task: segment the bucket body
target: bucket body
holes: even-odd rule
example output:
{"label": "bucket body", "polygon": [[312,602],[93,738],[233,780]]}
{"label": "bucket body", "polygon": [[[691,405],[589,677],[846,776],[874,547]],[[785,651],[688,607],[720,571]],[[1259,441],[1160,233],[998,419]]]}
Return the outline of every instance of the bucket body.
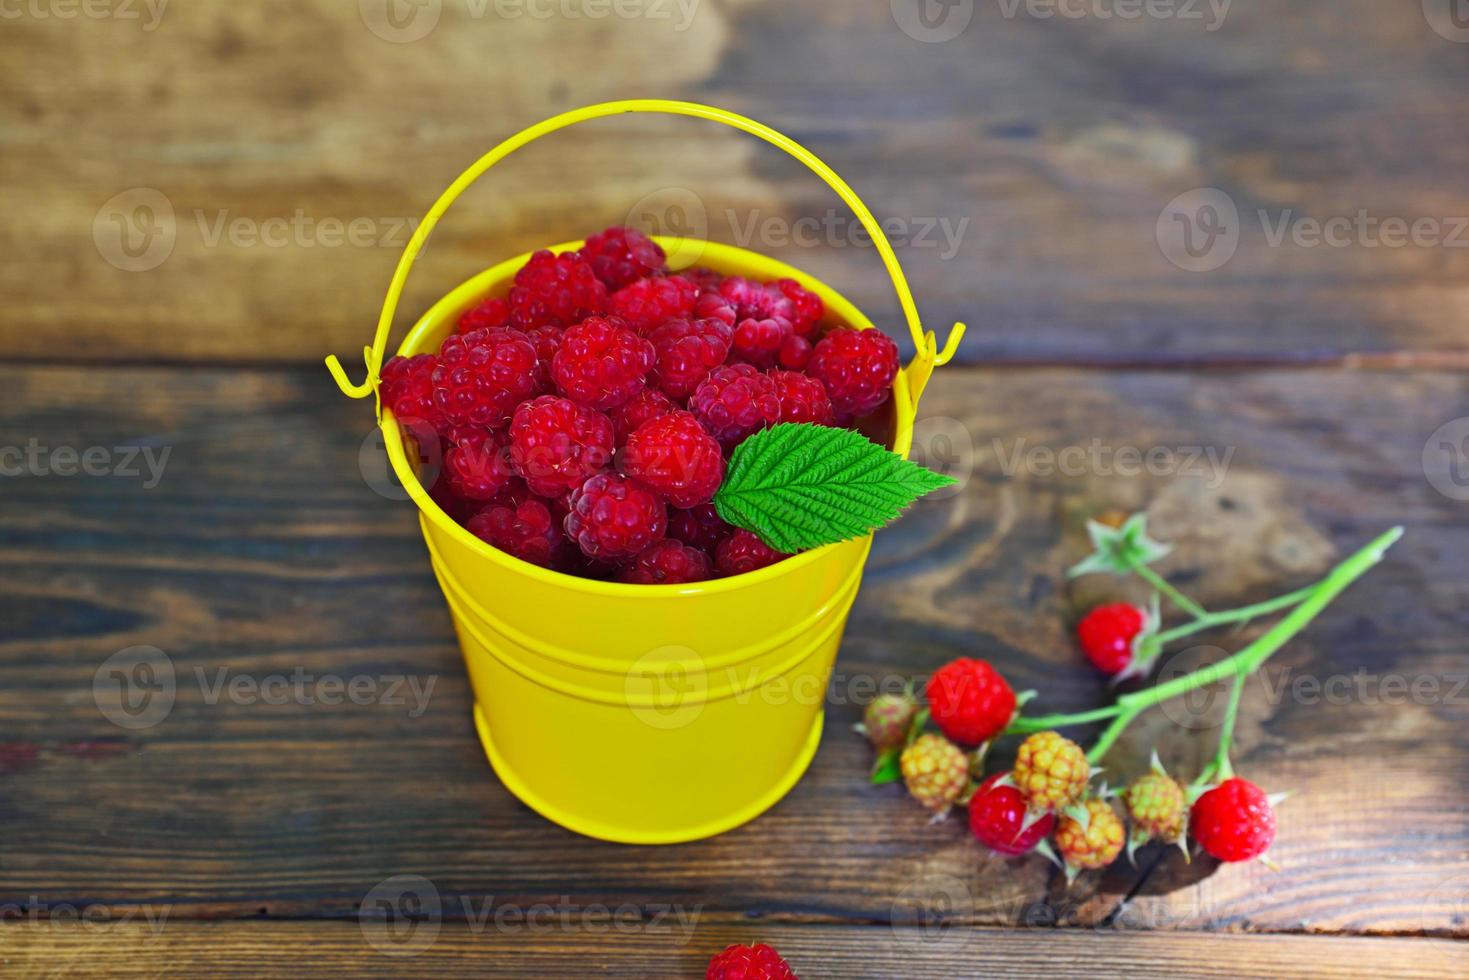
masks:
{"label": "bucket body", "polygon": [[[743,824],[774,804],[798,781],[814,754],[822,728],[826,688],[872,537],[817,548],[747,575],[691,585],[637,586],[575,578],[527,564],[478,540],[433,503],[414,478],[415,453],[407,452],[397,424],[385,408],[382,423],[390,460],[415,501],[436,576],[446,596],[474,689],[476,726],[494,771],[517,797],[550,820],[587,836],[627,843],[670,843],[705,838]],[[784,263],[727,245],[658,237],[673,264],[707,266],[725,274],[767,279],[794,278],[823,297],[831,320],[870,330],[869,320],[835,291]],[[444,297],[414,326],[398,353],[434,352],[464,311],[486,296],[504,296],[525,255],[488,269]],[[912,439],[913,408],[905,372],[898,372],[892,401],[892,449],[905,454]]]}

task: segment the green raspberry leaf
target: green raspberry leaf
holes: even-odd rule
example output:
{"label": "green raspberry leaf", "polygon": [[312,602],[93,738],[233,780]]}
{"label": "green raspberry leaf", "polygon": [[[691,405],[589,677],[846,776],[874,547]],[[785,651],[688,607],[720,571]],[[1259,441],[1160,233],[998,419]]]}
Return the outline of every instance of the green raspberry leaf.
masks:
{"label": "green raspberry leaf", "polygon": [[754,434],[734,449],[724,483],[713,500],[720,516],[730,524],[752,531],[768,546],[789,553],[860,537],[893,521],[917,498],[957,481],[917,465],[852,431],[815,425],[785,423]]}

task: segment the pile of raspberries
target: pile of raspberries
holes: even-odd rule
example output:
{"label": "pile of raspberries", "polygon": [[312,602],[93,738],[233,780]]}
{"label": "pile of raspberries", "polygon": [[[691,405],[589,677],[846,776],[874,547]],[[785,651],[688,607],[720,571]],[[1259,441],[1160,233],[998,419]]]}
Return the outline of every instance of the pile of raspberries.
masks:
{"label": "pile of raspberries", "polygon": [[700,269],[669,273],[661,247],[637,231],[617,226],[592,237],[576,252],[539,251],[518,271],[507,295],[487,298],[465,313],[438,353],[394,358],[383,367],[379,394],[423,453],[430,439],[443,449],[443,466],[428,493],[442,508],[481,540],[524,561],[572,575],[637,584],[689,583],[750,572],[789,557],[766,547],[754,533],[722,522],[712,503],[734,446],[761,429],[783,422],[850,427],[885,405],[898,369],[898,347],[882,332],[829,324],[822,299],[793,280],[761,282]]}

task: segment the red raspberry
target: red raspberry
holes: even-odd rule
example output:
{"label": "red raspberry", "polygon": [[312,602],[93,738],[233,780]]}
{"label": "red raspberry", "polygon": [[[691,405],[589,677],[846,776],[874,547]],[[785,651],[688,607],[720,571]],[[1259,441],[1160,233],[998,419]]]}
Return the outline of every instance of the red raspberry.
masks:
{"label": "red raspberry", "polygon": [[1109,675],[1120,673],[1131,664],[1134,655],[1133,642],[1147,625],[1148,616],[1145,611],[1129,604],[1101,605],[1091,610],[1077,625],[1077,635],[1087,657],[1098,669]]}
{"label": "red raspberry", "polygon": [[708,293],[717,292],[724,278],[722,274],[714,270],[704,267],[690,267],[679,274],[694,282],[702,293]]}
{"label": "red raspberry", "polygon": [[400,423],[409,424],[416,420],[427,422],[435,429],[441,432],[447,431],[448,425],[441,412],[434,406],[432,377],[439,359],[433,354],[419,354],[409,358],[395,356],[384,365],[381,372],[379,392],[382,402],[389,407]]}
{"label": "red raspberry", "polygon": [[784,297],[791,303],[792,311],[791,321],[794,332],[801,337],[806,337],[814,333],[825,313],[824,303],[819,295],[806,289],[793,279],[782,279],[775,284]]}
{"label": "red raspberry", "polygon": [[712,555],[716,552],[720,544],[734,532],[734,528],[719,517],[717,510],[711,503],[692,508],[670,510],[668,536]]}
{"label": "red raspberry", "polygon": [[775,385],[780,404],[779,421],[783,423],[811,423],[827,426],[833,424],[833,412],[824,386],[816,379],[791,371],[772,371],[769,375]]}
{"label": "red raspberry", "polygon": [[663,391],[675,398],[687,399],[712,370],[724,363],[731,349],[731,330],[716,318],[697,320],[671,319],[645,334],[656,350],[657,362],[653,378]]}
{"label": "red raspberry", "polygon": [[645,422],[628,439],[623,452],[622,467],[626,474],[637,479],[662,495],[673,507],[686,508],[710,502],[724,479],[725,464],[720,445],[703,427],[694,415],[685,411],[676,411]]}
{"label": "red raspberry", "polygon": [[661,247],[638,231],[624,227],[611,227],[599,234],[588,237],[579,253],[590,265],[595,275],[610,290],[617,290],[634,281],[662,271],[666,255]]}
{"label": "red raspberry", "polygon": [[711,561],[704,552],[675,540],[666,538],[639,554],[632,564],[624,568],[619,575],[619,581],[632,584],[677,584],[701,582],[711,578]]}
{"label": "red raspberry", "polygon": [[461,315],[457,328],[458,333],[467,333],[480,329],[502,328],[508,326],[510,321],[510,309],[507,299],[491,298],[484,300]]}
{"label": "red raspberry", "polygon": [[549,367],[556,353],[561,345],[564,329],[555,325],[548,324],[528,329],[523,332],[535,349],[543,370],[549,372]]}
{"label": "red raspberry", "polygon": [[794,335],[788,321],[778,318],[755,319],[747,318],[738,323],[733,333],[732,348],[734,356],[741,361],[763,369],[773,367],[777,361],[786,339]]}
{"label": "red raspberry", "polygon": [[756,944],[751,946],[731,945],[711,959],[706,972],[705,980],[799,980],[784,959],[770,945]]}
{"label": "red raspberry", "polygon": [[757,431],[775,424],[779,420],[780,402],[774,381],[750,365],[736,364],[715,369],[696,390],[690,401],[690,408],[710,432],[726,446],[731,446]]}
{"label": "red raspberry", "polygon": [[826,387],[834,410],[837,414],[858,416],[865,415],[880,407],[887,399],[898,370],[898,347],[892,340],[876,329],[857,330],[842,328],[831,331],[817,344],[807,368],[808,373],[822,381]]}
{"label": "red raspberry", "polygon": [[556,396],[543,396],[519,405],[510,428],[512,463],[532,491],[542,496],[555,497],[578,485],[611,462],[614,445],[612,422],[604,415]]}
{"label": "red raspberry", "polygon": [[593,409],[606,410],[625,403],[644,387],[646,377],[657,359],[652,344],[635,333],[616,317],[590,317],[580,323],[567,329],[551,365],[552,376],[557,386],[568,398]]}
{"label": "red raspberry", "polygon": [[729,277],[720,283],[719,294],[735,307],[735,321],[777,319],[782,320],[787,327],[791,326],[796,315],[794,304],[783,295],[778,287],[739,277]]}
{"label": "red raspberry", "polygon": [[928,681],[925,692],[934,721],[947,736],[963,745],[972,747],[991,740],[1009,724],[1015,712],[1016,702],[1013,690],[1003,677],[986,662],[971,658],[959,658],[940,668]]}
{"label": "red raspberry", "polygon": [[554,254],[546,249],[535,253],[516,275],[509,296],[512,325],[523,330],[549,324],[567,327],[590,316],[605,313],[608,306],[607,289],[596,277],[591,267],[576,253]]}
{"label": "red raspberry", "polygon": [[444,456],[445,473],[455,494],[468,500],[485,501],[493,500],[505,490],[514,476],[508,456],[508,439],[503,435],[481,429],[464,431]]}
{"label": "red raspberry", "polygon": [[627,438],[647,421],[681,409],[658,388],[649,387],[644,389],[627,402],[610,412],[616,435],[616,443],[620,447],[626,443]]}
{"label": "red raspberry", "polygon": [[988,848],[1004,855],[1011,856],[1027,853],[1054,829],[1055,815],[1048,813],[1025,829],[1027,806],[1025,798],[1018,789],[1009,785],[996,785],[1009,773],[996,773],[982,782],[969,802],[969,826],[975,837]]}
{"label": "red raspberry", "polygon": [[1237,777],[1228,779],[1205,793],[1193,804],[1189,819],[1189,831],[1207,853],[1222,861],[1235,862],[1250,860],[1264,854],[1273,841],[1276,833],[1276,819],[1273,807],[1264,791],[1249,781]]}
{"label": "red raspberry", "polygon": [[744,529],[736,529],[733,534],[718,545],[715,565],[720,574],[726,577],[748,573],[777,563],[791,556],[771,549],[753,533]]}
{"label": "red raspberry", "polygon": [[698,295],[698,287],[686,278],[674,276],[638,280],[612,294],[610,301],[610,311],[624,320],[636,332],[645,333],[670,319],[690,317]]}
{"label": "red raspberry", "polygon": [[806,338],[793,333],[785,338],[782,344],[777,358],[779,365],[783,368],[794,371],[804,371],[808,365],[814,350],[812,343]]}
{"label": "red raspberry", "polygon": [[492,504],[470,518],[466,525],[470,532],[495,547],[521,560],[543,567],[554,567],[569,544],[546,501],[532,498],[513,506],[505,504]]}
{"label": "red raspberry", "polygon": [[491,329],[447,337],[441,348],[438,365],[432,375],[434,405],[452,426],[500,428],[508,422],[517,405],[537,392],[540,375],[535,349],[524,335],[514,330]]}
{"label": "red raspberry", "polygon": [[462,524],[483,504],[465,499],[454,492],[448,479],[440,477],[428,491],[429,496],[453,521]]}
{"label": "red raspberry", "polygon": [[693,307],[692,316],[696,318],[714,318],[733,328],[736,321],[736,313],[735,306],[727,299],[717,292],[707,292],[700,294]]}
{"label": "red raspberry", "polygon": [[568,535],[589,558],[608,560],[635,556],[664,537],[666,529],[666,506],[656,493],[633,479],[614,473],[600,473],[589,478],[570,495],[570,509],[565,526]]}

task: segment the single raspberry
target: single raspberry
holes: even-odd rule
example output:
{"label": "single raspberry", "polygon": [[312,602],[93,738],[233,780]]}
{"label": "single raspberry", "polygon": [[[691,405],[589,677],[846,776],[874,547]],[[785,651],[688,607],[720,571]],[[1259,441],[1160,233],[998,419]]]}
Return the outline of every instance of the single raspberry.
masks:
{"label": "single raspberry", "polygon": [[1085,826],[1072,816],[1063,815],[1058,822],[1055,839],[1057,851],[1067,866],[1068,880],[1080,871],[1101,869],[1111,864],[1120,853],[1125,841],[1125,831],[1122,823],[1108,801],[1093,798],[1085,801],[1087,820]]}
{"label": "single raspberry", "polygon": [[569,545],[551,506],[541,499],[531,498],[516,505],[492,504],[469,519],[465,526],[470,532],[495,547],[519,559],[543,567],[554,567]]}
{"label": "single raspberry", "polygon": [[621,318],[637,333],[646,333],[670,319],[688,318],[693,311],[698,295],[698,287],[688,279],[676,275],[638,280],[612,294],[609,304],[610,312]]}
{"label": "single raspberry", "polygon": [[661,271],[664,267],[665,253],[661,247],[638,231],[624,227],[613,227],[587,238],[579,253],[590,265],[595,275],[610,290],[617,290],[634,281]]}
{"label": "single raspberry", "polygon": [[463,431],[455,443],[445,454],[444,463],[445,474],[456,494],[468,500],[483,501],[493,500],[505,490],[514,476],[508,453],[508,439],[503,435],[481,429]]}
{"label": "single raspberry", "polygon": [[999,785],[1009,773],[997,773],[984,780],[971,798],[969,805],[969,826],[975,837],[989,849],[1008,856],[1020,855],[1030,851],[1043,839],[1050,834],[1055,825],[1055,815],[1047,813],[1026,827],[1027,808],[1024,796],[1012,785]]}
{"label": "single raspberry", "polygon": [[499,298],[490,298],[482,301],[462,314],[458,322],[457,333],[469,333],[479,329],[493,329],[507,327],[510,322],[510,308],[507,300]]}
{"label": "single raspberry", "polygon": [[809,364],[814,348],[810,340],[794,333],[784,338],[777,359],[779,366],[785,369],[793,371],[804,371]]}
{"label": "single raspberry", "polygon": [[784,423],[810,423],[826,426],[833,424],[833,412],[824,386],[817,380],[796,372],[776,370],[768,373],[775,385],[780,405],[779,422]]}
{"label": "single raspberry", "polygon": [[880,407],[888,398],[898,370],[898,347],[892,340],[877,329],[857,330],[842,328],[831,331],[817,343],[806,371],[825,385],[835,411],[840,415],[863,416]]}
{"label": "single raspberry", "polygon": [[735,529],[720,518],[713,504],[705,504],[693,508],[670,510],[668,536],[700,549],[710,555],[715,554],[720,544],[734,533]]}
{"label": "single raspberry", "polygon": [[879,695],[865,708],[861,729],[875,749],[881,751],[902,746],[906,741],[909,729],[919,709],[916,699],[909,693]]}
{"label": "single raspberry", "polygon": [[666,505],[656,493],[634,479],[614,473],[601,473],[588,478],[570,497],[570,511],[566,519],[566,532],[588,557],[605,560],[633,557],[663,538],[666,530]]}
{"label": "single raspberry", "polygon": [[711,502],[724,477],[725,463],[720,445],[704,428],[692,413],[677,411],[653,419],[640,426],[628,439],[623,452],[622,467],[626,474],[637,479],[659,493],[674,507],[687,508]]}
{"label": "single raspberry", "polygon": [[770,548],[753,533],[744,529],[736,529],[732,534],[718,545],[716,552],[716,567],[720,574],[725,577],[748,573],[777,563],[790,556]]}
{"label": "single raspberry", "polygon": [[1272,804],[1262,789],[1247,780],[1236,777],[1226,780],[1203,794],[1192,806],[1189,819],[1189,831],[1207,853],[1222,861],[1233,862],[1246,861],[1263,855],[1273,842],[1276,832],[1276,818]]}
{"label": "single raspberry", "polygon": [[629,435],[647,421],[681,409],[660,390],[648,386],[625,403],[612,410],[609,414],[614,424],[618,447],[624,445]]}
{"label": "single raspberry", "polygon": [[750,946],[731,945],[712,958],[707,968],[705,980],[799,980],[784,959],[770,946],[763,944],[755,944]]}
{"label": "single raspberry", "polygon": [[692,311],[691,316],[695,318],[711,318],[716,319],[733,329],[737,318],[735,305],[716,291],[701,293],[695,302]]}
{"label": "single raspberry", "polygon": [[384,365],[381,372],[379,392],[383,404],[388,406],[400,423],[409,423],[415,420],[427,422],[440,432],[446,432],[449,426],[433,400],[433,374],[439,360],[434,354],[419,354],[409,358],[395,356]]}
{"label": "single raspberry", "polygon": [[1077,744],[1053,731],[1032,734],[1020,746],[1017,752],[1012,778],[1033,812],[1064,810],[1084,797],[1090,778],[1090,765],[1083,750]]}
{"label": "single raspberry", "polygon": [[900,767],[908,792],[922,805],[938,814],[945,814],[962,793],[968,781],[968,758],[960,748],[937,734],[929,733],[921,736],[904,750],[900,758]]}
{"label": "single raspberry", "polygon": [[556,353],[560,348],[564,331],[561,327],[551,324],[546,324],[541,326],[531,328],[524,331],[526,337],[535,349],[543,371],[549,375],[549,367]]}
{"label": "single raspberry", "polygon": [[653,346],[615,317],[591,317],[567,329],[563,335],[560,347],[552,361],[551,374],[559,390],[570,399],[591,408],[605,410],[623,404],[644,388],[648,374],[656,360]]}
{"label": "single raspberry", "polygon": [[780,417],[780,402],[774,381],[750,365],[736,364],[715,369],[695,391],[690,401],[690,408],[710,432],[724,445],[731,446],[757,431],[775,424]]}
{"label": "single raspberry", "polygon": [[695,283],[702,293],[716,293],[725,277],[720,273],[706,267],[692,267],[681,271],[681,275]]}
{"label": "single raspberry", "polygon": [[819,295],[806,289],[793,279],[782,279],[775,284],[782,294],[791,304],[792,311],[791,322],[795,334],[804,338],[814,333],[825,314],[824,302]]}
{"label": "single raspberry", "polygon": [[1130,604],[1119,603],[1094,607],[1077,625],[1077,636],[1088,659],[1100,670],[1109,675],[1119,674],[1131,664],[1134,654],[1133,642],[1148,624],[1148,613]]}
{"label": "single raspberry", "polygon": [[740,277],[730,277],[723,280],[719,287],[719,294],[735,308],[735,321],[779,319],[789,328],[796,316],[795,306],[781,291],[779,287]]}
{"label": "single raspberry", "polygon": [[1185,789],[1179,782],[1161,771],[1151,771],[1134,780],[1122,794],[1122,799],[1134,829],[1129,843],[1132,848],[1150,839],[1157,839],[1169,844],[1178,841],[1184,834],[1188,809]]}
{"label": "single raspberry", "polygon": [[606,287],[596,277],[590,265],[575,253],[555,255],[546,249],[535,253],[517,273],[508,298],[512,325],[523,330],[548,324],[565,327],[607,311],[609,298]]}
{"label": "single raspberry", "polygon": [[959,658],[943,666],[929,679],[924,692],[935,722],[945,735],[963,745],[972,747],[991,740],[1008,726],[1015,712],[1016,702],[1014,691],[1001,675],[985,661],[969,658]]}
{"label": "single raspberry", "polygon": [[707,581],[711,576],[711,561],[706,553],[670,538],[665,538],[639,554],[631,565],[625,567],[619,576],[620,581],[633,584],[680,584]]}
{"label": "single raspberry", "polygon": [[537,393],[540,374],[535,349],[524,335],[516,331],[503,329],[488,329],[448,337],[442,345],[437,366],[432,375],[434,405],[452,426],[491,428],[503,428],[521,402]]}
{"label": "single raspberry", "polygon": [[652,380],[667,394],[677,399],[688,399],[713,369],[724,363],[731,349],[732,336],[730,328],[716,318],[696,320],[671,319],[645,334],[655,349],[657,360]]}
{"label": "single raspberry", "polygon": [[611,421],[604,415],[557,396],[543,396],[518,406],[510,428],[510,455],[515,469],[526,481],[530,489],[541,496],[554,497],[580,485],[587,478],[609,464],[614,450],[614,434]]}

